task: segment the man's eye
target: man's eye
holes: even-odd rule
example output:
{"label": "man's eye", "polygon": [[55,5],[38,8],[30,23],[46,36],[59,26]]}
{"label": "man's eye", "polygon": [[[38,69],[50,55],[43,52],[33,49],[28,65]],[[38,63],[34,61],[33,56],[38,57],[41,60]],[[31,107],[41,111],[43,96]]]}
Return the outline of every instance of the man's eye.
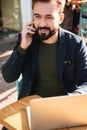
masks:
{"label": "man's eye", "polygon": [[50,16],[48,16],[47,19],[54,19]]}
{"label": "man's eye", "polygon": [[36,15],[38,16],[33,16],[36,18],[40,18],[40,16]]}

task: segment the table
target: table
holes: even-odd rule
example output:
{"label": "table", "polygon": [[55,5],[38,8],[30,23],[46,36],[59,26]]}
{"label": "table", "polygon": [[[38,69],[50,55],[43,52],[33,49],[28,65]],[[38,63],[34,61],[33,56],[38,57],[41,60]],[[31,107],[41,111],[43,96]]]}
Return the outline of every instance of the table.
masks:
{"label": "table", "polygon": [[[29,106],[29,102],[31,99],[40,98],[42,97],[35,95],[33,96],[29,96],[19,100],[7,106],[0,110],[0,123],[8,129],[11,130],[30,130],[29,127],[28,120],[27,116],[26,107]],[[77,127],[67,128],[57,129],[58,130],[87,130],[87,126],[81,126]]]}
{"label": "table", "polygon": [[28,120],[26,111],[26,107],[29,106],[29,101],[32,99],[36,98],[40,98],[40,97],[36,95],[34,96],[29,96],[19,100],[15,102],[10,105],[7,106],[0,110],[0,123],[4,126],[10,130],[29,130]]}

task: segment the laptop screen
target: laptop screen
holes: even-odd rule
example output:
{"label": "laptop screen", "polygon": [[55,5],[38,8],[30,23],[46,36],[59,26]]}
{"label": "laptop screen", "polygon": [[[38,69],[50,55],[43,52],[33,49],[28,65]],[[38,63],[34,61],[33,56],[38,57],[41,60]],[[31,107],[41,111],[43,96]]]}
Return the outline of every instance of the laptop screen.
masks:
{"label": "laptop screen", "polygon": [[30,111],[30,118],[29,116],[30,124],[30,129],[33,130],[49,130],[59,128],[71,127],[74,126],[87,125],[87,95],[76,95],[72,96],[62,96],[46,98],[34,99],[33,98],[30,102],[30,110],[28,112]]}

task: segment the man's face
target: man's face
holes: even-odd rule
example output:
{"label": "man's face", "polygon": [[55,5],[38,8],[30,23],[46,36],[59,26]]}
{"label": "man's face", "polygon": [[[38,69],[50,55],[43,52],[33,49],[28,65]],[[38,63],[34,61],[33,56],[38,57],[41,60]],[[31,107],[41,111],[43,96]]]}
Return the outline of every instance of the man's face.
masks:
{"label": "man's face", "polygon": [[58,6],[56,2],[51,2],[47,3],[41,2],[36,2],[34,6],[34,11],[33,9],[34,15],[34,23],[35,23],[34,25],[36,29],[38,32],[39,36],[41,40],[47,40],[51,37],[55,35],[56,35],[56,34],[58,30],[58,26],[61,22],[61,16],[58,12],[58,7],[56,6]]}

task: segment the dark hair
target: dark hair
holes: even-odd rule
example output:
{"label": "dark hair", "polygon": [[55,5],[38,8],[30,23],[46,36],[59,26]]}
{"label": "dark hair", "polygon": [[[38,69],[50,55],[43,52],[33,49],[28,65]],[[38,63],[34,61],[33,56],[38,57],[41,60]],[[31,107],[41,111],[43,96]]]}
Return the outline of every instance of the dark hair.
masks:
{"label": "dark hair", "polygon": [[32,0],[32,9],[34,9],[34,6],[36,2],[39,2],[48,3],[52,1],[56,1],[58,5],[58,8],[60,13],[64,11],[65,4],[65,0]]}

